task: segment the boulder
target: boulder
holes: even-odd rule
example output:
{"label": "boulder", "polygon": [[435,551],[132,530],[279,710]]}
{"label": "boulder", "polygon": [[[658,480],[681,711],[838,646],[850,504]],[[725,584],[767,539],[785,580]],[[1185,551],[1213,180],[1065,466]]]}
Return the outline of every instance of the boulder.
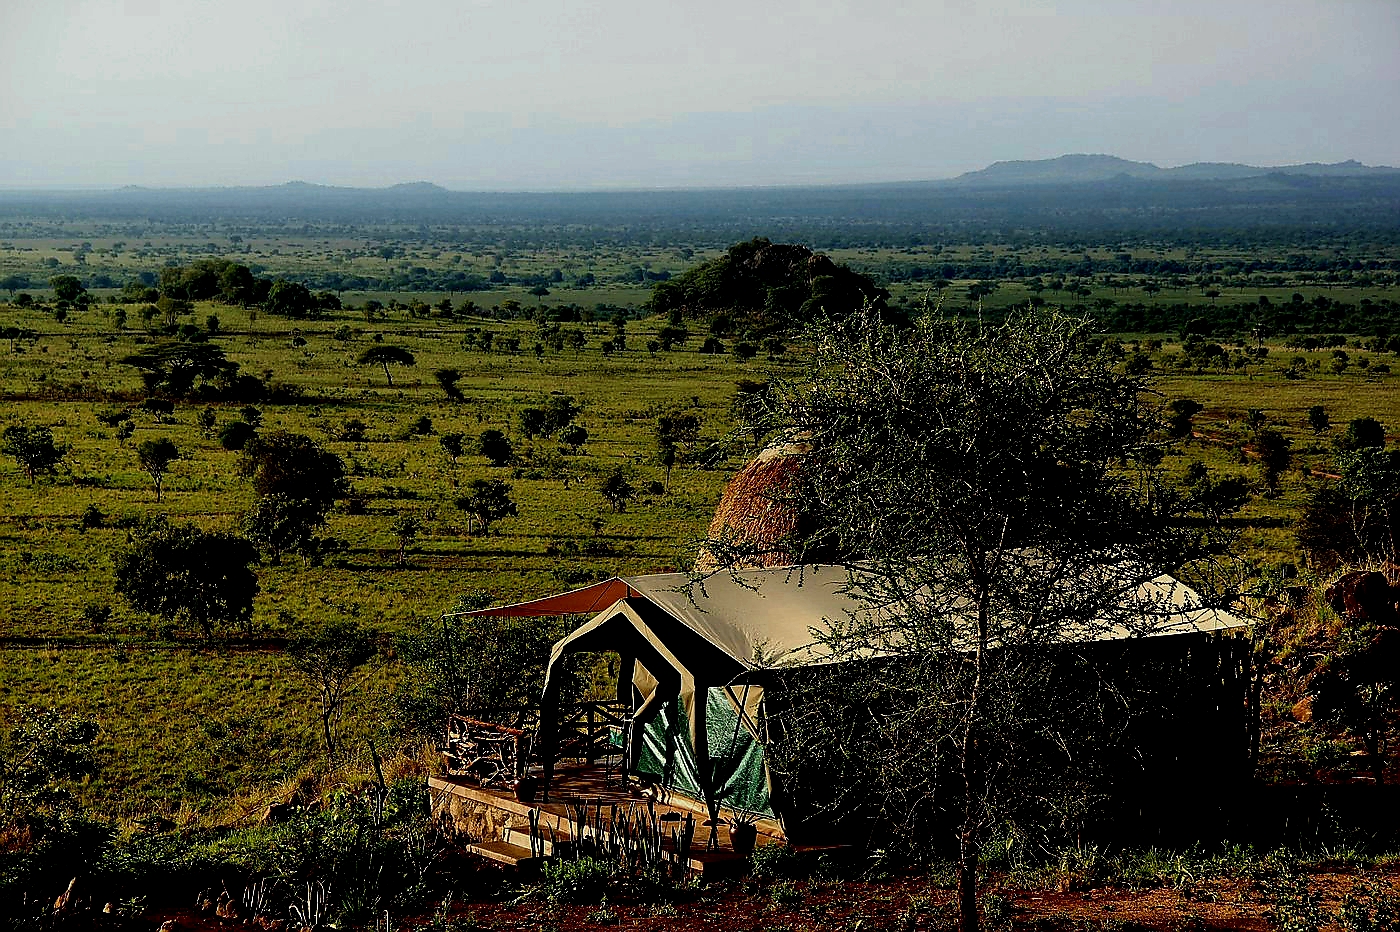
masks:
{"label": "boulder", "polygon": [[1367,623],[1388,627],[1400,626],[1400,587],[1392,586],[1384,573],[1359,571],[1343,575],[1326,589],[1325,598],[1329,606],[1352,622]]}

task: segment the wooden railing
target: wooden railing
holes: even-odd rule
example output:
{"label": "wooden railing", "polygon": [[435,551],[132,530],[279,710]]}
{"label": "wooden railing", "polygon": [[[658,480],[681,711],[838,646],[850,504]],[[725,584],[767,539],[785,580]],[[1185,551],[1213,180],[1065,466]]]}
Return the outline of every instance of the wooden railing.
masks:
{"label": "wooden railing", "polygon": [[[451,772],[472,777],[484,785],[504,785],[523,775],[528,765],[532,748],[540,738],[540,707],[536,706],[477,707],[465,715],[452,715],[447,725],[443,752]],[[613,701],[586,701],[559,705],[555,759],[583,760],[591,765],[601,759],[621,754],[630,711],[625,704]]]}

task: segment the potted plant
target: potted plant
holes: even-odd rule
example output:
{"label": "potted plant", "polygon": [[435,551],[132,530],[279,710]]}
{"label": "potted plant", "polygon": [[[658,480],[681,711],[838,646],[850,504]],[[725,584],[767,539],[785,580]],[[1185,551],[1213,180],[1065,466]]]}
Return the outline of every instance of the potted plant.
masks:
{"label": "potted plant", "polygon": [[756,842],[758,817],[754,814],[740,810],[736,810],[734,815],[729,819],[729,837],[731,849],[742,857],[747,857],[752,854]]}

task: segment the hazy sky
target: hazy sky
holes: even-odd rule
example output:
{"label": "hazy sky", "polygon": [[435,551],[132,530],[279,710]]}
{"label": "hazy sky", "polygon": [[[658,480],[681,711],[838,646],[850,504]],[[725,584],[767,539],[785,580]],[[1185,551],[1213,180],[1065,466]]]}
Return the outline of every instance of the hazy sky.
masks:
{"label": "hazy sky", "polygon": [[425,179],[458,189],[551,189],[901,180],[945,177],[1001,159],[1043,158],[1070,152],[1103,152],[1170,165],[1206,160],[1275,164],[1355,158],[1370,164],[1400,164],[1400,0],[925,0],[919,3],[732,0],[689,2],[611,0],[0,0],[0,186],[277,184],[291,179],[367,186]]}

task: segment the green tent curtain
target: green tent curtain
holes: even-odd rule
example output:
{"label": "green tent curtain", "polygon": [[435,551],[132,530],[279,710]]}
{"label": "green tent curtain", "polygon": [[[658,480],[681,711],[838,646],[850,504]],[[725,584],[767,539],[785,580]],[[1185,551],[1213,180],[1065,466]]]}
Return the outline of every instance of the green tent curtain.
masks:
{"label": "green tent curtain", "polygon": [[766,818],[773,817],[762,745],[740,718],[738,710],[723,687],[706,689],[705,723],[710,757],[706,764],[711,780],[702,779],[690,737],[690,724],[683,706],[675,701],[666,702],[653,720],[646,725],[637,771],[675,791],[698,801],[705,801],[704,783],[713,785],[718,803],[725,808],[745,811]]}

